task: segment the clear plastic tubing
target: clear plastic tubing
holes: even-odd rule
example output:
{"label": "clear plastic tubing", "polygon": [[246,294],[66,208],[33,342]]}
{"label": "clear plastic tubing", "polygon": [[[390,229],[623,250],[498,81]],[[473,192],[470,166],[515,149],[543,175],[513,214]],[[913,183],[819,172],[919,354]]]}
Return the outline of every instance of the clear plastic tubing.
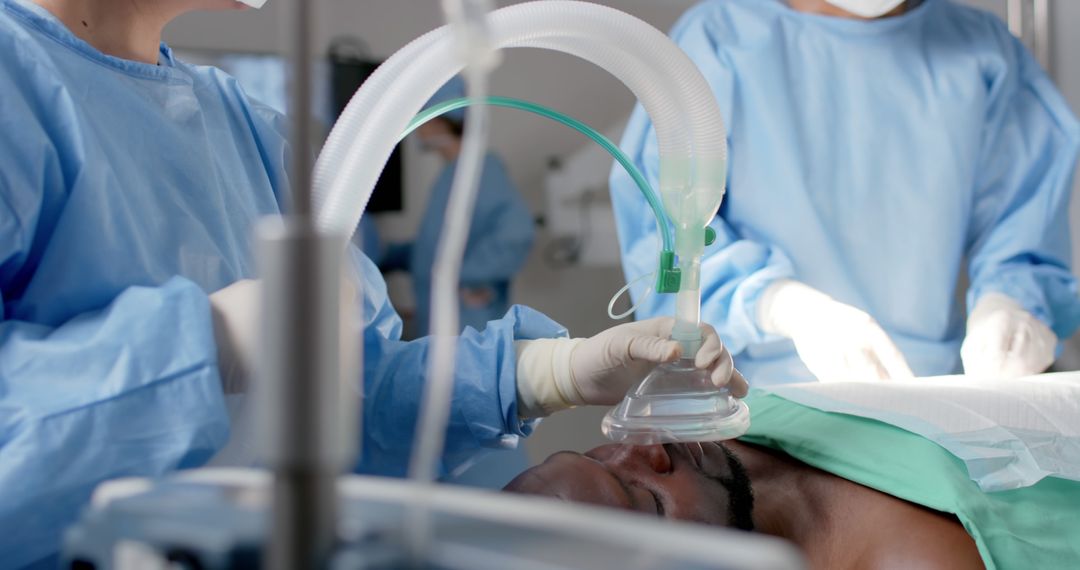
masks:
{"label": "clear plastic tubing", "polygon": [[[675,249],[683,275],[677,299],[676,324],[672,337],[684,344],[684,354],[693,355],[699,347],[700,288],[699,276],[705,228],[715,215],[723,195],[726,172],[726,131],[710,87],[688,57],[660,31],[636,18],[615,9],[591,3],[562,0],[545,0],[509,6],[487,16],[493,45],[496,49],[527,47],[553,50],[574,55],[593,63],[617,77],[636,95],[655,125],[660,155],[660,193],[675,228]],[[338,120],[316,164],[314,204],[319,228],[353,231],[400,134],[440,86],[461,70],[448,28],[440,27],[404,47],[382,65],[358,91]],[[468,224],[467,220],[449,220],[449,224]]]}
{"label": "clear plastic tubing", "polygon": [[467,98],[454,99],[439,104],[425,110],[416,116],[399,138],[399,142],[424,123],[451,111],[477,104],[496,106],[526,111],[558,122],[580,132],[595,142],[611,155],[624,169],[632,179],[649,204],[657,220],[663,250],[673,251],[672,232],[659,197],[654,192],[645,177],[637,167],[615,143],[585,123],[547,107],[531,102],[507,97],[489,96],[480,101]]}

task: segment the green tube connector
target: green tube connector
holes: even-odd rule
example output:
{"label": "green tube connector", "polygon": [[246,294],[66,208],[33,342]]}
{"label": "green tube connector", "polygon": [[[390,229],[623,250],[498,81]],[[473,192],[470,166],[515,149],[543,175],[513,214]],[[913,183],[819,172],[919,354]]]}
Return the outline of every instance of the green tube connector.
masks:
{"label": "green tube connector", "polygon": [[662,251],[660,257],[660,266],[657,275],[657,281],[655,289],[657,293],[677,293],[681,285],[681,269],[674,267],[675,255],[673,251]]}
{"label": "green tube connector", "polygon": [[[660,257],[660,263],[657,275],[657,280],[655,289],[657,293],[678,293],[681,287],[681,270],[675,266],[675,254],[671,251],[666,250],[661,252]],[[716,233],[714,229],[710,227],[706,227],[705,232],[705,245],[708,246],[715,242],[716,238]]]}

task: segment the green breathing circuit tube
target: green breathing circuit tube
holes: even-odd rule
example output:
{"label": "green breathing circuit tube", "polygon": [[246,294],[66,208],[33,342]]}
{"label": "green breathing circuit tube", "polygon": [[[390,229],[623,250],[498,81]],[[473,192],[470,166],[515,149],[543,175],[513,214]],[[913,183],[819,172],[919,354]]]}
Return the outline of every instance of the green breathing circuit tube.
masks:
{"label": "green breathing circuit tube", "polygon": [[[662,247],[656,287],[657,293],[675,293],[680,289],[681,271],[676,267],[671,225],[661,202],[641,172],[616,144],[605,136],[586,124],[552,109],[527,101],[504,97],[491,96],[480,100],[461,98],[450,100],[426,109],[414,117],[400,137],[399,142],[421,125],[445,113],[477,103],[522,110],[548,118],[574,129],[590,138],[610,154],[629,174],[649,204],[657,220],[662,240]],[[707,228],[706,245],[711,244],[716,237],[711,228]]]}

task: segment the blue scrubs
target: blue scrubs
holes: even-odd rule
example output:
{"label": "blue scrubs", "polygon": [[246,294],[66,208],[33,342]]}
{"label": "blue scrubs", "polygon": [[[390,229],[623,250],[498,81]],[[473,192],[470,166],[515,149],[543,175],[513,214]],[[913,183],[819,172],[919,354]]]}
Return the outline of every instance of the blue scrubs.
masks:
{"label": "blue scrubs", "polygon": [[[50,566],[64,528],[72,522],[99,481],[122,476],[156,476],[205,463],[229,438],[229,423],[219,379],[207,294],[253,273],[251,226],[259,217],[279,213],[285,193],[287,152],[281,115],[245,97],[234,80],[220,71],[178,62],[163,44],[158,66],[110,58],[78,39],[43,9],[11,0],[0,1],[0,357],[0,567]],[[353,267],[363,281],[364,413],[362,472],[401,475],[405,471],[419,400],[428,341],[400,342],[400,321],[387,301],[385,286],[372,263],[353,250]],[[561,334],[561,327],[539,314],[517,306],[484,332],[463,334],[445,462],[447,470],[468,459],[478,447],[513,443],[533,427],[517,419],[513,340]]]}
{"label": "blue scrubs", "polygon": [[377,265],[380,263],[383,256],[383,245],[380,238],[377,227],[373,219],[369,216],[365,214],[360,221],[358,230],[353,237],[353,243],[357,245],[365,255]]}
{"label": "blue scrubs", "polygon": [[[988,292],[1011,296],[1063,338],[1074,332],[1080,319],[1067,219],[1072,174],[1080,142],[1080,126],[1049,79],[1002,23],[989,14],[945,0],[927,0],[902,16],[872,21],[856,21],[795,12],[783,0],[711,0],[692,8],[673,29],[672,37],[694,61],[711,85],[729,130],[730,159],[728,193],[713,224],[718,241],[707,249],[702,268],[702,318],[717,327],[741,371],[756,385],[812,379],[789,340],[763,333],[754,314],[762,290],[779,278],[795,278],[872,314],[893,338],[918,376],[959,371],[959,347],[964,335],[964,305],[954,297],[961,271],[968,270],[967,309]],[[625,272],[628,280],[655,270],[657,231],[647,205],[622,169],[615,168],[611,181]],[[622,146],[656,185],[659,155],[652,124],[639,106],[627,127]],[[674,312],[672,296],[653,296],[638,312],[639,319]],[[645,285],[632,290],[640,300]]]}
{"label": "blue scrubs", "polygon": [[[461,271],[461,287],[477,290],[487,297],[486,302],[469,303],[463,298],[460,306],[462,327],[469,326],[481,331],[488,321],[500,318],[510,305],[510,282],[526,261],[534,240],[533,221],[527,205],[513,183],[502,161],[490,153],[485,159]],[[411,244],[390,246],[384,260],[384,267],[408,269],[413,279],[416,302],[416,317],[420,334],[426,334],[429,328],[432,273],[457,162],[452,162],[445,167],[435,182],[415,241]]]}

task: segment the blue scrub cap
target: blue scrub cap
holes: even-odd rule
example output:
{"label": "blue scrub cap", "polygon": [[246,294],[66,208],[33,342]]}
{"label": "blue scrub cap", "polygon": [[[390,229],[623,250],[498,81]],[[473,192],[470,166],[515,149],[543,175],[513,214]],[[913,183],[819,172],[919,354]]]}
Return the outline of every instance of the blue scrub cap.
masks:
{"label": "blue scrub cap", "polygon": [[[450,100],[466,97],[465,81],[459,76],[454,76],[436,92],[424,107],[425,109]],[[461,108],[447,113],[441,116],[459,123],[464,122],[465,116],[465,108]]]}

